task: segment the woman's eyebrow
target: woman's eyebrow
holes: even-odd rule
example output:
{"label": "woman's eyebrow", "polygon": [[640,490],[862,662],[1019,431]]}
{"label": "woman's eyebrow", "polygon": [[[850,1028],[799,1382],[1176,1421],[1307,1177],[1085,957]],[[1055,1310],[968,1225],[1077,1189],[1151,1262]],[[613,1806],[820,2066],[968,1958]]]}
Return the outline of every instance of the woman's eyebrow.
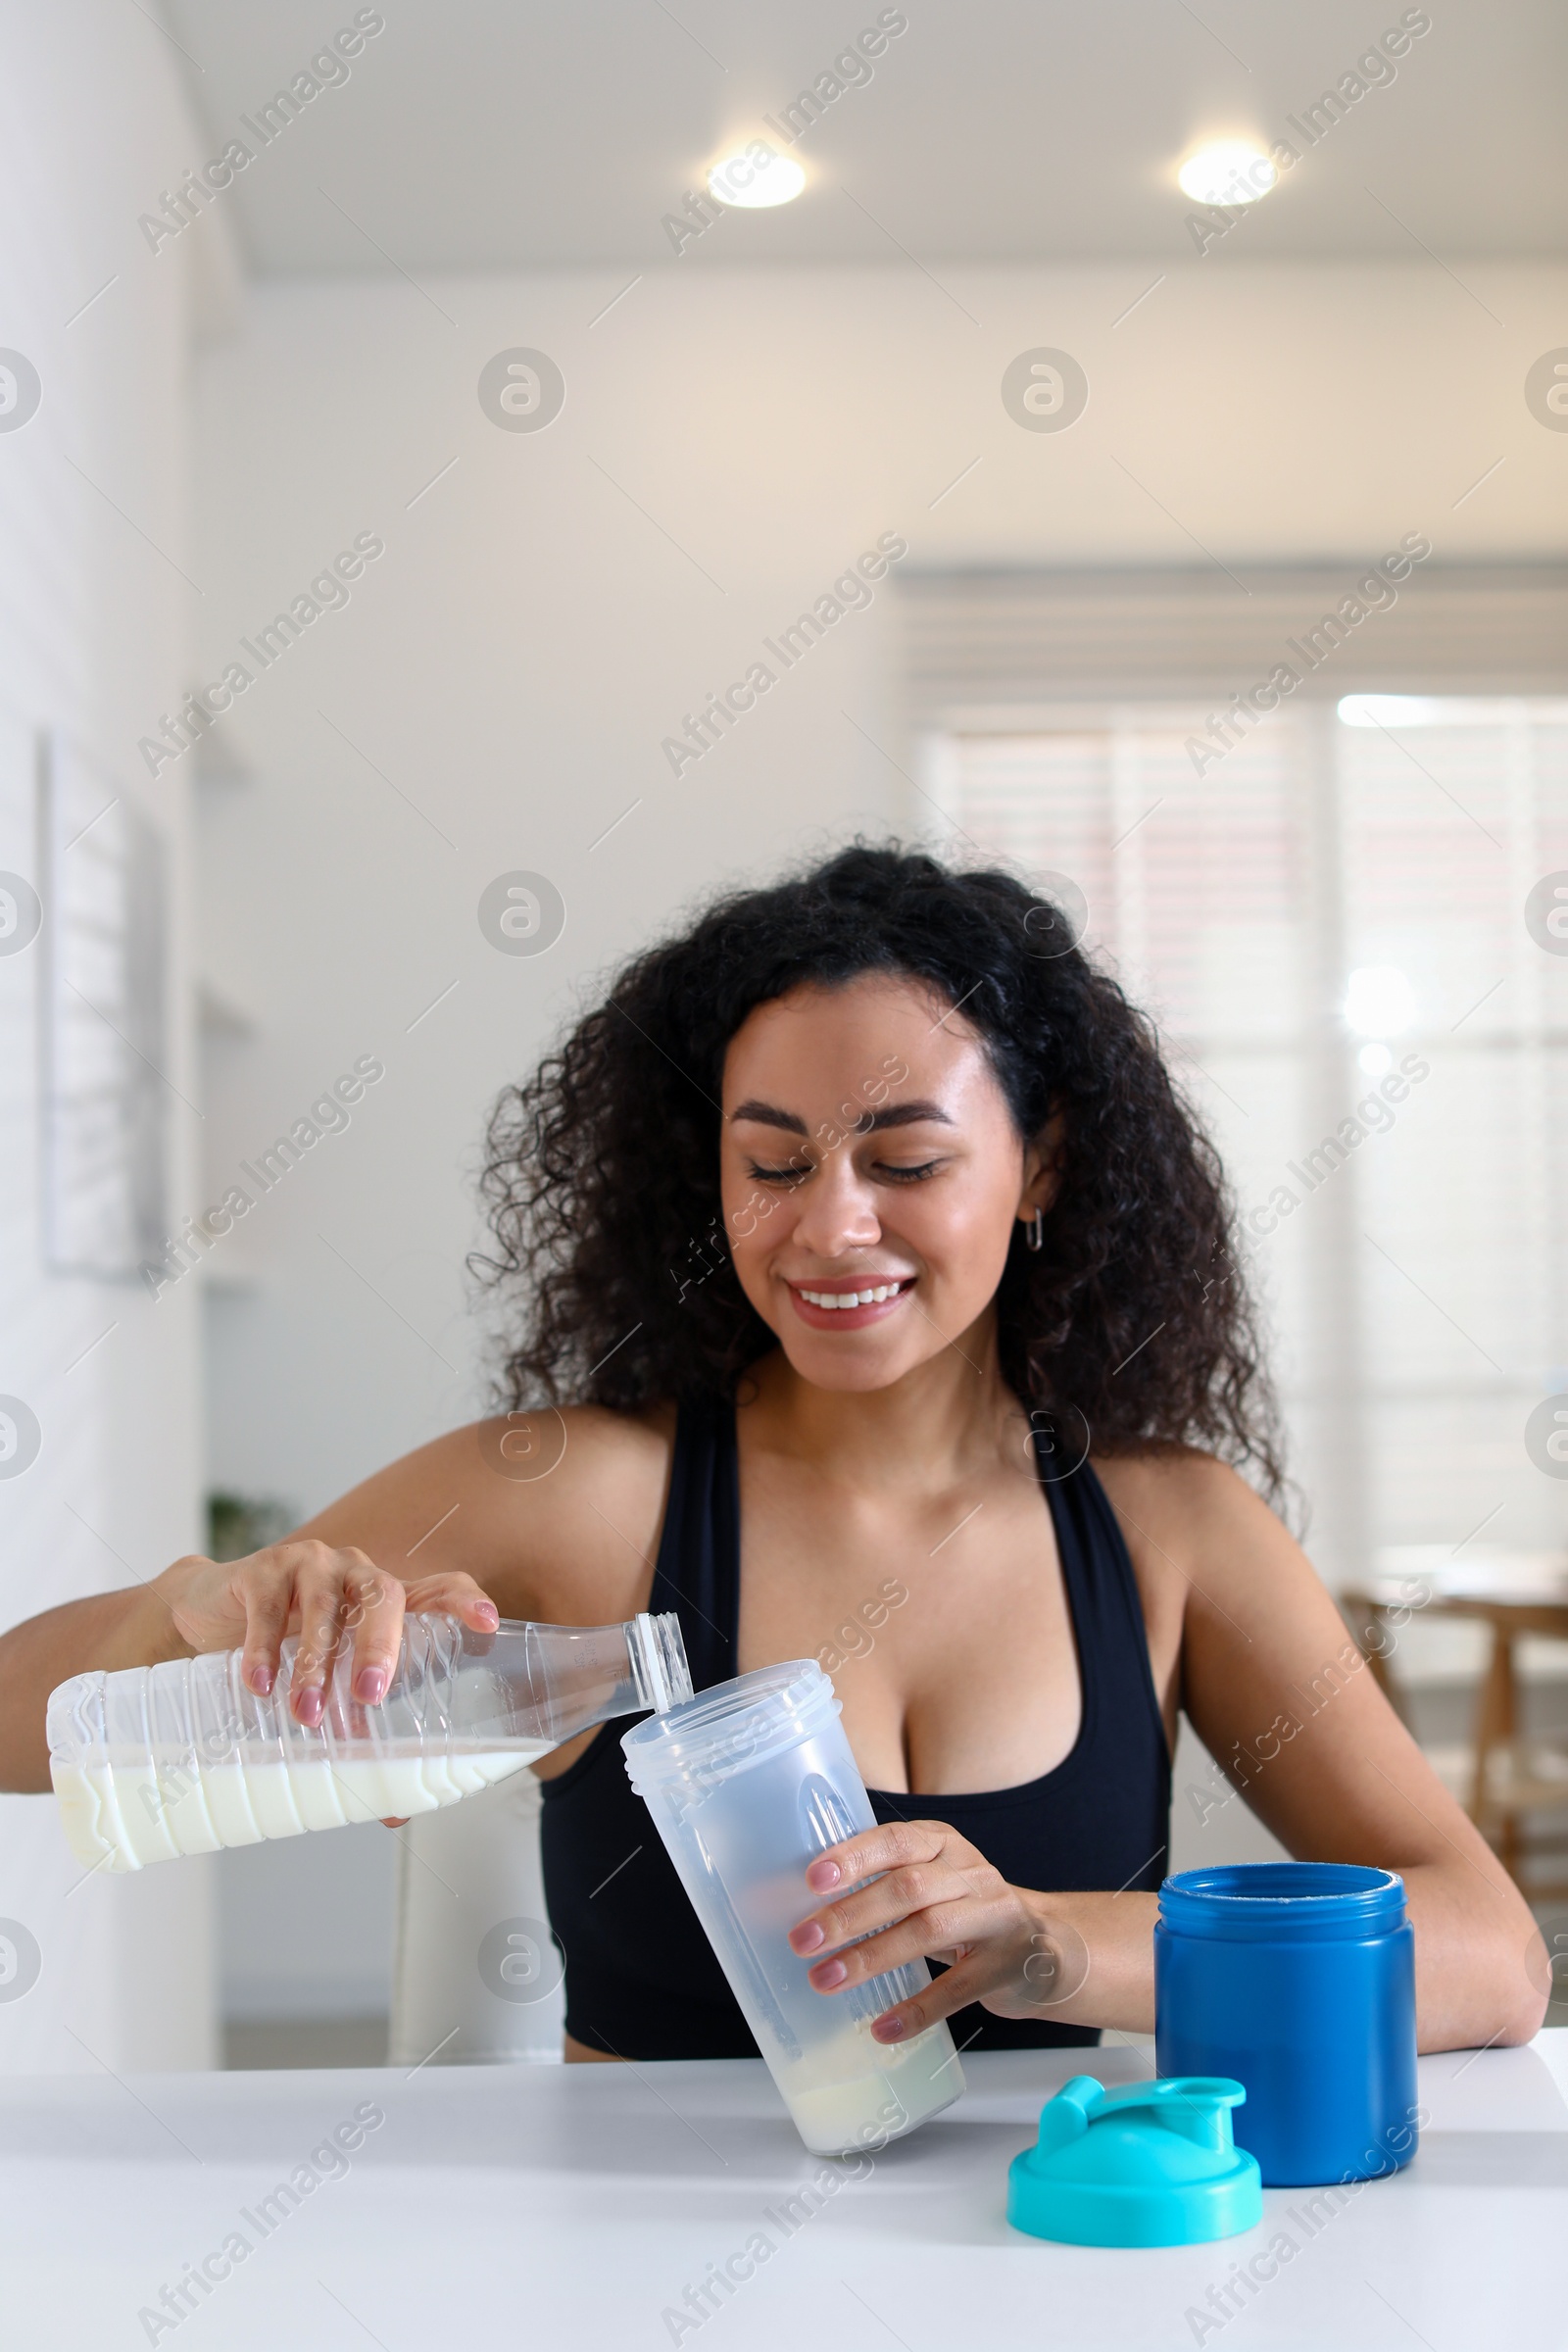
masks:
{"label": "woman's eyebrow", "polygon": [[[937,1103],[928,1100],[918,1099],[910,1102],[888,1105],[864,1112],[850,1132],[869,1133],[919,1122],[930,1122],[952,1125],[954,1121]],[[756,1100],[748,1100],[737,1106],[730,1116],[731,1123],[746,1121],[772,1127],[803,1136],[809,1134],[807,1123],[797,1114]]]}

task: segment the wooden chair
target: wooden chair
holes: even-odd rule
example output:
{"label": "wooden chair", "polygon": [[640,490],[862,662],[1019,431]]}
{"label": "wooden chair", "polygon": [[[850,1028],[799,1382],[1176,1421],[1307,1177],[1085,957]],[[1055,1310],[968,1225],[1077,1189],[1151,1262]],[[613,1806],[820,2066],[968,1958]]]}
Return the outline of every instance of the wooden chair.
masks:
{"label": "wooden chair", "polygon": [[524,1769],[453,1807],[415,1817],[399,1832],[389,2062],[407,2067],[482,2063],[554,2064],[562,2062],[564,2003],[560,1957],[550,1936],[540,1853],[541,1788],[532,1772]]}
{"label": "wooden chair", "polygon": [[1366,1587],[1342,1592],[1341,1604],[1375,1678],[1408,1728],[1413,1728],[1408,1698],[1378,1648],[1366,1640],[1372,1625],[1391,1625],[1397,1610],[1417,1608],[1422,1619],[1465,1619],[1488,1627],[1491,1637],[1489,1662],[1478,1688],[1467,1772],[1466,1809],[1508,1870],[1534,1902],[1568,1901],[1568,1878],[1544,1882],[1523,1875],[1527,1862],[1568,1844],[1568,1821],[1539,1832],[1526,1825],[1531,1814],[1568,1812],[1568,1748],[1522,1735],[1516,1644],[1530,1635],[1568,1641],[1568,1571],[1556,1560],[1524,1553],[1512,1563],[1503,1554],[1491,1564],[1445,1568],[1429,1579],[1430,1596],[1412,1605],[1408,1581],[1378,1577]]}

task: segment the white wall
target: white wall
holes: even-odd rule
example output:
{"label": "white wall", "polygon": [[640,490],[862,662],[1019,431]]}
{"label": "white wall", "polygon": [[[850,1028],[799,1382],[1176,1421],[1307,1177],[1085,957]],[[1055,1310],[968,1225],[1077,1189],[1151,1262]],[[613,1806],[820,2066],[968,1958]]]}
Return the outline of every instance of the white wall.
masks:
{"label": "white wall", "polygon": [[[206,366],[202,473],[207,676],[360,530],[379,532],[387,553],[244,697],[212,744],[251,774],[205,796],[201,847],[207,964],[255,1029],[214,1044],[206,1200],[361,1052],[387,1064],[347,1133],[324,1139],[213,1256],[211,1429],[217,1476],[306,1510],[484,1402],[461,1262],[473,1238],[470,1180],[484,1109],[502,1082],[527,1069],[581,986],[725,876],[758,875],[828,837],[930,820],[906,775],[892,597],[848,617],[703,761],[672,776],[660,742],[886,529],[904,533],[914,564],[1197,561],[1189,530],[1225,561],[1373,555],[1421,528],[1441,559],[1554,550],[1560,523],[1550,493],[1565,445],[1530,420],[1519,389],[1528,362],[1558,339],[1563,272],[1469,264],[1464,274],[1504,329],[1434,266],[1239,268],[1223,251],[1173,274],[1117,326],[1158,265],[1072,270],[833,270],[650,273],[594,325],[630,271],[493,279],[270,284],[252,295],[245,332]],[[330,1962],[303,1947],[275,1886],[304,1862],[225,1856],[226,2000],[237,2014],[379,2005],[390,1840],[342,1842]],[[502,956],[478,933],[475,903],[492,876],[518,867],[551,875],[569,909],[561,942],[538,960]],[[1042,343],[1076,353],[1092,379],[1089,412],[1059,437],[1018,430],[998,397],[1005,363]],[[480,413],[475,381],[493,353],[543,348],[565,372],[566,407],[542,433],[503,433]],[[1270,1848],[1239,1803],[1210,1822],[1192,1858]],[[1500,454],[1508,462],[1462,506],[1453,504]]]}
{"label": "white wall", "polygon": [[[135,218],[189,157],[193,146],[169,46],[145,16],[108,4],[70,11],[7,11],[7,71],[0,84],[0,342],[26,353],[43,380],[42,406],[24,428],[0,436],[0,867],[36,874],[32,765],[36,730],[64,727],[104,773],[162,828],[172,864],[169,1079],[187,1097],[194,1091],[186,994],[189,828],[183,776],[151,787],[132,755],[146,716],[175,702],[189,678],[191,618],[190,365],[196,264],[192,250],[153,261]],[[0,1159],[0,1390],[25,1398],[43,1426],[43,1450],[24,1475],[0,1481],[0,1623],[153,1573],[197,1541],[202,1441],[195,1302],[180,1299],[159,1312],[135,1285],[47,1276],[40,1257],[36,1033],[38,943],[0,961],[0,1068],[6,1152]],[[199,1862],[138,1881],[81,1880],[49,1798],[0,1797],[0,1916],[21,1922],[42,1949],[41,1976],[22,1998],[0,1985],[0,2068],[62,2071],[212,2063],[215,2042],[210,1872]],[[170,1141],[175,1186],[183,1194],[197,1160],[196,1121],[170,1091]]]}
{"label": "white wall", "polygon": [[[220,724],[255,779],[212,795],[201,842],[210,964],[257,1029],[223,1049],[208,1124],[211,1198],[358,1053],[388,1065],[348,1134],[327,1139],[222,1247],[259,1284],[217,1304],[212,1434],[220,1475],[309,1507],[479,1402],[460,1264],[471,1235],[469,1177],[484,1106],[567,1013],[575,989],[724,876],[759,874],[826,834],[928,819],[904,774],[891,595],[848,618],[704,760],[672,777],[660,742],[884,529],[904,533],[914,564],[1195,560],[1186,527],[1225,559],[1370,555],[1420,527],[1442,558],[1551,549],[1558,522],[1546,492],[1563,451],[1524,411],[1523,369],[1555,333],[1562,272],[1471,264],[1466,274],[1505,331],[1431,266],[1248,270],[1216,257],[1179,271],[1115,327],[1153,269],[952,270],[827,270],[654,272],[592,325],[622,280],[609,272],[496,280],[270,285],[253,296],[245,335],[214,355],[203,389],[207,675],[362,529],[381,534],[387,551]],[[1005,362],[1041,341],[1076,352],[1093,385],[1087,416],[1060,436],[1020,432],[997,394]],[[550,874],[569,908],[564,937],[538,960],[502,956],[479,936],[474,907],[487,881],[513,867]],[[545,349],[565,372],[565,410],[539,434],[498,431],[474,396],[484,361],[512,345]],[[1456,512],[1452,504],[1499,454],[1510,461]]]}

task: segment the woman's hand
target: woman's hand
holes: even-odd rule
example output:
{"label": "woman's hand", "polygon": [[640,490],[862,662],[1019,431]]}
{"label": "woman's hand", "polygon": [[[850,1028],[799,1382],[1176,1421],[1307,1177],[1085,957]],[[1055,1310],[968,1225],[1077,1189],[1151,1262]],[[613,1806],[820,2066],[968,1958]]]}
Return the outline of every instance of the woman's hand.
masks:
{"label": "woman's hand", "polygon": [[[920,1957],[946,1962],[948,1971],[917,1996],[883,2013],[871,2030],[880,2042],[903,2040],[975,2000],[999,2017],[1046,2020],[1068,2016],[1091,1972],[1085,1936],[1054,1899],[1009,1885],[973,1845],[942,1821],[918,1821],[881,1826],[824,1851],[806,1870],[807,1885],[818,1896],[877,1876],[873,1883],[825,1902],[789,1933],[796,1953],[827,1953],[808,1972],[814,1989],[831,1993]],[[1068,1905],[1116,1897],[1062,1897]]]}
{"label": "woman's hand", "polygon": [[340,1641],[353,1635],[353,1695],[368,1706],[383,1699],[396,1664],[406,1613],[450,1613],[481,1632],[495,1632],[500,1612],[468,1574],[449,1570],[405,1584],[360,1551],[305,1539],[283,1542],[232,1562],[219,1563],[195,1555],[178,1561],[155,1581],[153,1589],[169,1603],[178,1635],[194,1652],[242,1647],[241,1681],[259,1696],[270,1693],[277,1674],[281,1642],[290,1632],[300,1636],[291,1684],[291,1711],[300,1724],[314,1728],[322,1720],[327,1672]]}

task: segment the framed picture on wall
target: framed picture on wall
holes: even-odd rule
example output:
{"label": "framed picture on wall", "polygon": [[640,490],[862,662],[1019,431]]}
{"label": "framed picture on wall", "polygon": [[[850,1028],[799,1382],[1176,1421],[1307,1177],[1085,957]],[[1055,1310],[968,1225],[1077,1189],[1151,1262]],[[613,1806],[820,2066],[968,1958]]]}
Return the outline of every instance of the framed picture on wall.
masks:
{"label": "framed picture on wall", "polygon": [[172,1089],[167,1072],[165,848],[162,836],[127,795],[58,729],[40,735],[38,747],[39,863],[44,910],[39,1000],[43,1252],[51,1272],[113,1279],[133,1278],[142,1259],[159,1255],[167,1229],[167,1125]]}

